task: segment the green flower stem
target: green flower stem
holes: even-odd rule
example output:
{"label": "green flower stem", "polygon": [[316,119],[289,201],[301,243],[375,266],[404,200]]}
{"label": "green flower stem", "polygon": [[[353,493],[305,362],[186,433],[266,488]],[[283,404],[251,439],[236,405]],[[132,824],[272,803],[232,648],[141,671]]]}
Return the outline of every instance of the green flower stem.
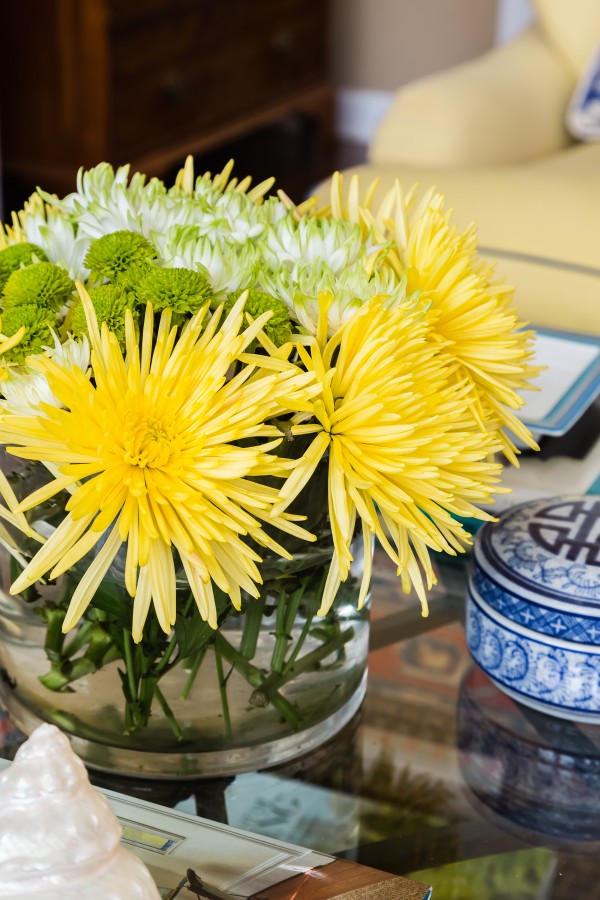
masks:
{"label": "green flower stem", "polygon": [[315,616],[311,614],[307,617],[297,642],[289,658],[285,663],[282,670],[283,674],[285,674],[290,670],[299,654],[302,647],[310,630]]}
{"label": "green flower stem", "polygon": [[134,669],[134,656],[131,644],[132,639],[131,634],[128,629],[123,629],[123,657],[125,664],[125,673],[121,674],[122,682],[125,695],[125,730],[128,734],[132,733],[139,727],[140,721],[139,711],[138,694],[138,681]]}
{"label": "green flower stem", "polygon": [[128,735],[134,733],[136,729],[136,725],[134,723],[133,710],[128,699],[126,698],[125,706],[124,719],[124,733]]}
{"label": "green flower stem", "polygon": [[[69,685],[80,678],[95,672],[103,665],[121,657],[110,636],[94,622],[87,623],[81,627],[76,636],[65,649],[59,648],[65,638],[63,634],[57,635],[56,630],[64,618],[64,614],[56,617],[54,610],[49,610],[48,623],[52,622],[52,629],[48,628],[47,640],[52,646],[46,646],[46,652],[52,663],[50,671],[38,679],[48,689],[62,692],[70,690]],[[76,659],[71,659],[84,644],[88,645],[84,654]]]}
{"label": "green flower stem", "polygon": [[226,739],[231,741],[233,736],[227,693],[227,686],[223,671],[222,658],[221,649],[217,642],[214,649],[218,681],[224,720]]}
{"label": "green flower stem", "polygon": [[[174,651],[178,646],[179,640],[176,630],[172,635],[160,661],[157,665],[155,671],[159,677],[166,669],[173,667],[168,665]],[[183,612],[183,616],[184,620],[188,618],[195,601],[191,592],[189,593]],[[175,664],[179,661],[177,657]]]}
{"label": "green flower stem", "polygon": [[206,654],[207,646],[204,646],[197,654],[194,660],[187,679],[180,697],[181,700],[186,700],[189,695]]}
{"label": "green flower stem", "polygon": [[293,592],[287,605],[284,626],[285,634],[291,635],[297,616],[299,606],[305,592],[305,588],[304,586]]}
{"label": "green flower stem", "polygon": [[47,625],[45,640],[45,651],[49,660],[53,664],[62,662],[62,656],[65,636],[62,631],[62,627],[66,614],[66,610],[60,608],[54,609],[46,608],[43,615]]}
{"label": "green flower stem", "polygon": [[178,643],[176,635],[173,633],[160,661],[155,668],[156,675],[159,676],[167,669],[170,659]]}
{"label": "green flower stem", "polygon": [[[171,661],[173,654],[178,647],[178,634],[173,633],[158,663],[151,658],[141,644],[132,649],[130,630],[124,630],[123,657],[125,662],[127,691],[125,710],[125,718],[127,730],[134,731],[147,725],[150,717],[153,699],[156,697],[175,737],[180,741],[183,737],[183,732],[158,685],[159,680],[180,660]],[[190,611],[193,598],[190,593],[183,615],[186,616]]]}
{"label": "green flower stem", "polygon": [[[223,658],[230,662],[236,671],[240,673],[250,685],[258,689],[253,692],[250,702],[257,706],[265,706],[270,701],[275,709],[283,716],[294,729],[298,728],[302,721],[301,715],[295,707],[274,689],[268,697],[259,690],[264,681],[264,673],[250,663],[225,639],[221,633],[217,632],[215,638],[215,656],[218,649]],[[252,697],[257,698],[254,704]]]}
{"label": "green flower stem", "polygon": [[141,721],[142,724],[147,724],[150,715],[152,702],[158,682],[158,677],[152,663],[139,645],[136,648],[136,653],[140,664],[139,693],[138,697]]}
{"label": "green flower stem", "polygon": [[124,647],[124,658],[126,671],[126,675],[131,699],[133,703],[137,698],[137,682],[134,671],[133,655],[131,643],[132,639],[131,632],[127,629],[123,629]]}
{"label": "green flower stem", "polygon": [[295,731],[299,730],[303,720],[301,714],[296,706],[295,706],[282,695],[276,693],[271,696],[270,700],[271,704],[277,711],[291,726]]}
{"label": "green flower stem", "polygon": [[263,617],[264,609],[264,601],[262,597],[256,599],[252,598],[247,602],[245,612],[245,622],[239,651],[243,657],[249,660],[253,658],[256,652],[257,644]]}
{"label": "green flower stem", "polygon": [[[297,642],[289,658],[284,664],[281,671],[286,674],[290,671],[298,656],[311,629],[314,618],[314,613],[308,613],[307,617]],[[289,608],[286,620],[287,633],[291,633],[302,596],[302,593],[298,599],[298,604],[295,608]],[[322,598],[327,576],[328,568],[324,567],[314,594],[315,598],[319,598],[319,602]],[[304,583],[304,590],[310,581],[309,575],[309,581]]]}
{"label": "green flower stem", "polygon": [[[114,645],[111,637],[100,628],[96,626],[88,637],[88,646],[84,655],[73,661],[70,665],[70,681],[74,681],[83,675],[97,671],[102,666],[120,657],[117,649]],[[69,659],[69,653],[66,658]]]}
{"label": "green flower stem", "polygon": [[71,692],[70,683],[96,670],[95,666],[85,659],[77,660],[68,672],[63,672],[59,666],[55,667],[53,666],[49,672],[39,678],[40,682],[47,688],[55,692]]}
{"label": "green flower stem", "polygon": [[[176,738],[182,741],[184,732],[159,685],[163,677],[177,666],[186,666],[186,680],[180,698],[188,699],[205,659],[208,648],[213,646],[223,714],[225,736],[230,742],[233,738],[232,710],[229,703],[227,683],[234,669],[251,687],[250,704],[258,708],[270,706],[296,731],[303,725],[303,716],[297,705],[284,696],[280,689],[303,673],[319,671],[330,656],[338,666],[344,646],[354,635],[352,627],[343,632],[338,623],[328,625],[316,619],[316,611],[326,574],[314,581],[314,574],[303,571],[299,579],[296,571],[291,583],[276,571],[271,575],[272,587],[267,597],[246,600],[243,630],[239,649],[227,640],[226,631],[211,629],[208,623],[190,618],[195,602],[190,592],[183,600],[171,636],[165,637],[156,619],[150,618],[141,644],[133,643],[128,617],[123,615],[117,597],[108,589],[103,593],[100,613],[81,623],[77,631],[66,638],[62,633],[68,590],[61,605],[49,604],[39,613],[47,624],[46,647],[52,670],[40,680],[54,691],[69,691],[71,683],[115,660],[123,661],[119,671],[125,701],[124,730],[130,735],[148,725],[155,699]],[[262,669],[253,663],[264,624],[266,604],[277,604],[273,632],[274,646],[269,664]],[[229,598],[218,594],[217,601],[219,625],[233,612]],[[309,634],[319,645],[302,657]],[[301,607],[304,620],[297,639],[295,629]]]}
{"label": "green flower stem", "polygon": [[215,648],[219,650],[223,658],[227,660],[251,686],[258,687],[262,682],[263,678],[263,674],[260,669],[253,665],[241,655],[239,651],[230,644],[220,631],[215,632]]}
{"label": "green flower stem", "polygon": [[271,669],[280,673],[291,638],[291,634],[285,630],[286,613],[286,607],[288,599],[286,592],[282,591],[279,598],[276,611],[275,638],[275,642],[271,660]]}
{"label": "green flower stem", "polygon": [[[337,650],[354,637],[354,628],[350,627],[306,655],[287,669],[286,673],[274,673],[263,680],[262,685],[253,693],[264,695],[267,701],[273,702],[272,697],[273,693],[278,691],[285,684],[303,673],[318,670],[320,662]],[[253,702],[252,696],[250,702]]]}
{"label": "green flower stem", "polygon": [[73,636],[71,634],[71,640],[64,647],[62,653],[63,657],[72,658],[90,639],[97,627],[95,622],[89,621],[81,624]]}
{"label": "green flower stem", "polygon": [[176,738],[179,740],[183,740],[183,733],[167,701],[157,683],[154,687],[154,693],[171,728]]}
{"label": "green flower stem", "polygon": [[271,665],[273,671],[280,673],[283,669],[287,652],[292,639],[292,632],[301,599],[304,593],[304,586],[295,590],[289,598],[283,590],[277,607],[275,638],[275,644],[272,656]]}
{"label": "green flower stem", "polygon": [[118,649],[114,644],[112,637],[101,628],[96,626],[89,639],[88,648],[84,656],[95,664],[96,668],[98,668],[120,658]]}

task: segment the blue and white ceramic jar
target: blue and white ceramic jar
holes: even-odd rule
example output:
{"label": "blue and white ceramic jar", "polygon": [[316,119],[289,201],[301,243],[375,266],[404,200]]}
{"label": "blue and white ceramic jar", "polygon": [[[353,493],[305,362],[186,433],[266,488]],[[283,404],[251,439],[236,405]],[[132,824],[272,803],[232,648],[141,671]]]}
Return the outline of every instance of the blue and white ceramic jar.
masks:
{"label": "blue and white ceramic jar", "polygon": [[486,524],[477,535],[467,601],[467,642],[473,658],[498,686],[514,699],[538,710],[563,718],[583,722],[600,723],[600,495],[581,497],[543,498],[514,507],[502,514],[498,522]]}

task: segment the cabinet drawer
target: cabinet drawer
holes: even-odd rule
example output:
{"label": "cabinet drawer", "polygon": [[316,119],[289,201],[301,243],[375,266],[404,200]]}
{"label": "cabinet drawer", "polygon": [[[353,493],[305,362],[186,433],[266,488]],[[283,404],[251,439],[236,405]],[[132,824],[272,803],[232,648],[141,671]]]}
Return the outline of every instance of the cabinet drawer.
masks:
{"label": "cabinet drawer", "polygon": [[284,0],[250,3],[245,0],[222,0],[218,3],[204,1],[178,15],[138,22],[135,28],[114,28],[111,75],[113,104],[111,114],[111,142],[115,158],[125,159],[129,155],[150,150],[169,140],[177,140],[252,113],[326,76],[327,38],[325,7],[321,0]]}

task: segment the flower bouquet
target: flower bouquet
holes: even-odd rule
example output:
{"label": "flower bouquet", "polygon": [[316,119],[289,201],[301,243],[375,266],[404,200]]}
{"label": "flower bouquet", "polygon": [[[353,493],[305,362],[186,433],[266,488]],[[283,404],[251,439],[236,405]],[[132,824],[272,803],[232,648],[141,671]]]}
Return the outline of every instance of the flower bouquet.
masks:
{"label": "flower bouquet", "polygon": [[[231,169],[195,177],[190,158],[172,186],[104,164],[78,175],[77,190],[61,200],[39,189],[0,235],[1,372],[0,441],[6,449],[1,477],[0,538],[5,550],[1,653],[4,681],[18,720],[30,727],[27,710],[106,750],[88,760],[141,772],[149,765],[126,766],[105,747],[145,750],[164,774],[170,754],[183,754],[190,774],[282,760],[322,741],[357,709],[364,687],[368,621],[366,609],[375,539],[394,562],[406,593],[414,589],[426,614],[426,592],[436,580],[428,552],[461,553],[470,543],[463,519],[491,517],[481,509],[499,489],[499,453],[516,462],[514,437],[536,446],[515,414],[531,375],[532,336],[517,319],[510,290],[477,255],[475,230],[460,233],[451,226],[440,194],[404,195],[398,184],[376,207],[373,186],[362,198],[355,178],[345,194],[341,175],[333,178],[330,205],[321,209],[313,198],[297,207],[282,193],[268,197],[272,184],[231,178]],[[213,759],[203,770],[197,756]]]}

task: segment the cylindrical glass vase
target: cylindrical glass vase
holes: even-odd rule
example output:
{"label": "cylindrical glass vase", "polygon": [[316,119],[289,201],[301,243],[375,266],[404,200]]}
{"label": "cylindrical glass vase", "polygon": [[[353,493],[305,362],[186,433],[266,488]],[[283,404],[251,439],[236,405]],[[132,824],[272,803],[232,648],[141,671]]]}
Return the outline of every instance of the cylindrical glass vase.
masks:
{"label": "cylindrical glass vase", "polygon": [[[60,631],[61,613],[67,606],[73,579],[30,589],[29,597],[11,597],[8,591],[18,569],[7,553],[2,552],[0,603],[0,671],[3,702],[14,722],[27,734],[42,721],[55,723],[69,736],[76,752],[92,767],[147,778],[215,777],[280,764],[307,753],[333,736],[359,709],[365,689],[369,623],[367,603],[360,611],[356,608],[362,568],[358,547],[350,578],[342,587],[330,612],[323,618],[316,616],[332,548],[314,545],[291,561],[277,560],[260,600],[245,597],[241,613],[228,608],[217,631],[197,640],[204,626],[196,609],[188,604],[188,616],[178,619],[176,653],[169,656],[169,636],[164,636],[165,648],[144,681],[144,654],[155,655],[154,648],[142,645],[110,646],[110,633],[101,614],[93,607],[65,638]],[[98,591],[130,610],[132,602],[114,571]],[[161,674],[154,687],[143,716],[143,694],[158,670]]]}

